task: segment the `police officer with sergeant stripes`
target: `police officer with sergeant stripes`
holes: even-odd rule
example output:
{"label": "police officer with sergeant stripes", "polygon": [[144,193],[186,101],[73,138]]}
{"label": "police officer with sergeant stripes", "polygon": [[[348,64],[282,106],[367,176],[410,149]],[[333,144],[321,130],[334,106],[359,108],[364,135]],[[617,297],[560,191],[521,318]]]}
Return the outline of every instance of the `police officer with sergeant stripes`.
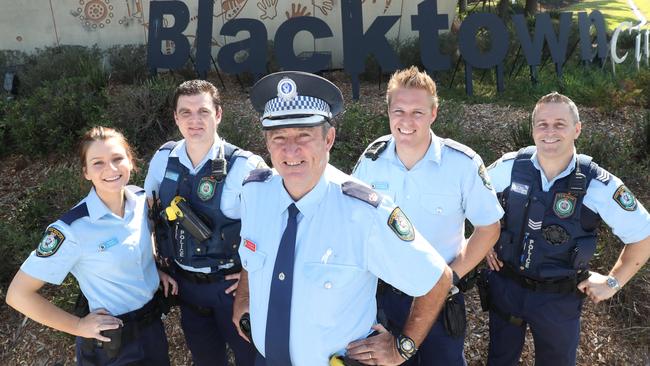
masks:
{"label": "police officer with sergeant stripes", "polygon": [[[391,135],[384,136],[369,145],[354,169],[353,176],[369,184],[379,192],[392,198],[404,210],[415,226],[443,257],[454,271],[455,285],[481,261],[499,237],[499,221],[503,213],[490,182],[481,158],[470,148],[455,141],[438,137],[430,129],[437,115],[438,103],[435,83],[427,74],[412,67],[394,73],[389,82],[386,94]],[[463,352],[465,329],[465,316],[464,297],[461,291],[448,297],[442,313],[418,351],[417,357],[409,361],[408,365],[466,365]],[[379,307],[386,315],[390,327],[400,330],[413,303],[411,297],[389,286],[380,286]],[[469,240],[465,238],[465,218],[471,222],[474,228]]]}
{"label": "police officer with sergeant stripes", "polygon": [[[329,121],[342,110],[343,102],[340,90],[325,78],[303,72],[281,72],[267,76],[256,83],[250,94],[255,109],[261,113],[266,142],[275,170],[254,170],[244,183],[242,194],[242,242],[239,249],[243,268],[233,313],[233,321],[236,325],[245,313],[250,312],[252,340],[258,351],[256,365],[297,366],[318,366],[360,363],[368,365],[398,365],[414,355],[437,315],[451,284],[451,272],[442,258],[413,226],[405,214],[388,199],[328,164],[329,152],[335,140],[335,130]],[[416,298],[404,327],[396,337],[377,324],[375,295],[378,277]]]}
{"label": "police officer with sergeant stripes", "polygon": [[[527,327],[531,328],[535,346],[535,365],[575,365],[580,327],[580,315],[584,295],[596,303],[611,297],[624,286],[647,261],[650,255],[650,214],[621,180],[594,163],[589,156],[576,153],[574,141],[580,136],[582,126],[576,105],[566,96],[553,92],[538,100],[532,115],[532,133],[535,145],[505,155],[488,168],[491,178],[505,211],[500,237],[495,248],[486,258],[489,266],[493,271],[487,274],[490,314],[490,340],[488,365],[517,365],[521,353]],[[589,263],[596,249],[597,229],[602,219],[625,244],[617,261],[607,275],[589,271]]]}
{"label": "police officer with sergeant stripes", "polygon": [[239,336],[231,323],[233,296],[237,288],[241,266],[237,250],[239,243],[240,194],[242,182],[251,170],[265,165],[261,158],[226,142],[217,135],[217,128],[223,116],[217,89],[209,82],[202,80],[192,80],[183,83],[177,88],[174,97],[174,118],[184,140],[165,143],[152,158],[145,182],[145,189],[153,205],[158,260],[178,280],[182,328],[195,365],[227,365],[226,342],[234,352],[237,366],[253,365],[254,349]]}

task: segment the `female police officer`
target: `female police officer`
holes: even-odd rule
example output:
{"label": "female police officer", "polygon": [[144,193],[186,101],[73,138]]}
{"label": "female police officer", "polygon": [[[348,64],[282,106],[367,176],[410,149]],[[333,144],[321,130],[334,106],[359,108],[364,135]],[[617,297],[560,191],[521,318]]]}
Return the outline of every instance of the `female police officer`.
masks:
{"label": "female police officer", "polygon": [[[77,336],[76,351],[78,365],[121,365],[126,364],[169,365],[168,346],[155,294],[161,279],[166,290],[171,286],[171,291],[176,292],[176,283],[162,272],[159,277],[153,258],[150,235],[146,214],[147,208],[144,191],[133,186],[127,186],[131,171],[134,167],[132,150],[122,134],[110,128],[94,127],[83,136],[80,146],[80,155],[84,177],[94,185],[89,194],[76,206],[48,227],[38,247],[23,264],[10,285],[6,300],[8,304],[37,322]],[[45,299],[37,291],[47,282],[60,285],[70,271],[75,276],[88,302],[90,313],[80,318],[61,309]]]}

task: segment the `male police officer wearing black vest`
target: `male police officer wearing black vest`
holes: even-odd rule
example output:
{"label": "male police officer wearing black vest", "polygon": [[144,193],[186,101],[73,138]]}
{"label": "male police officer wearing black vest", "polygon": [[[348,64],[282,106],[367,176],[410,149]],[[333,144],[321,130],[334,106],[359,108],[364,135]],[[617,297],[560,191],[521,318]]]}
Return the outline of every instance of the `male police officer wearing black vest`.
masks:
{"label": "male police officer wearing black vest", "polygon": [[217,128],[222,116],[218,91],[211,83],[201,80],[192,80],[181,84],[176,90],[174,98],[174,118],[184,140],[164,144],[152,158],[144,186],[152,203],[155,223],[157,255],[160,263],[170,271],[178,282],[179,290],[182,328],[195,365],[227,365],[226,342],[234,352],[237,365],[252,365],[254,361],[254,349],[238,335],[231,321],[233,296],[238,284],[241,266],[238,254],[240,223],[240,194],[243,180],[251,170],[265,165],[261,158],[226,142],[217,136]]}
{"label": "male police officer wearing black vest", "polygon": [[[580,329],[580,314],[584,296],[588,296],[594,303],[610,298],[646,263],[650,254],[650,215],[622,181],[591,161],[591,157],[576,153],[574,143],[581,131],[581,124],[576,106],[568,97],[553,92],[539,99],[532,114],[532,132],[535,145],[505,155],[487,169],[506,212],[499,241],[486,259],[493,272],[487,274],[490,314],[490,340],[488,365],[516,365],[519,361],[527,327],[531,328],[535,345],[535,365],[575,365]],[[625,244],[620,256],[608,275],[588,271],[589,263],[596,249],[596,234],[601,218]]]}

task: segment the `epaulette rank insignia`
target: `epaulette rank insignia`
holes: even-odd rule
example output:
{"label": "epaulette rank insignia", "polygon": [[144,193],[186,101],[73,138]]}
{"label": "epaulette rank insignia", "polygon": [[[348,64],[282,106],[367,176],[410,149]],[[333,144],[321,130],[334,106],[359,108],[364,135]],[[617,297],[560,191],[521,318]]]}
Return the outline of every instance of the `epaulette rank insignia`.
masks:
{"label": "epaulette rank insignia", "polygon": [[58,250],[64,241],[65,237],[63,233],[57,229],[53,227],[48,227],[36,251],[36,255],[39,257],[48,257],[54,255]]}
{"label": "epaulette rank insignia", "polygon": [[263,168],[259,169],[255,169],[250,172],[247,178],[243,181],[242,185],[244,185],[251,182],[263,182],[268,180],[268,179],[272,174],[272,170],[266,168]]}
{"label": "epaulette rank insignia", "polygon": [[361,184],[351,181],[346,181],[341,185],[342,193],[348,196],[353,197],[360,200],[365,202],[376,208],[380,205],[381,198],[378,193],[371,189]]}

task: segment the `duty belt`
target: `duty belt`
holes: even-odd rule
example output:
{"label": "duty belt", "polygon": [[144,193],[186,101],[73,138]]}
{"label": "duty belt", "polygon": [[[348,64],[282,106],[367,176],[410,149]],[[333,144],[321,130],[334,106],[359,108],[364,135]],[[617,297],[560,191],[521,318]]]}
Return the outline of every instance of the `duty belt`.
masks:
{"label": "duty belt", "polygon": [[571,277],[552,280],[540,280],[529,278],[518,273],[508,265],[506,264],[498,271],[496,273],[514,281],[522,287],[534,291],[560,293],[565,294],[574,292],[578,293],[577,284],[585,279],[589,277],[589,272],[585,271],[578,273],[577,277]]}
{"label": "duty belt", "polygon": [[195,284],[207,284],[224,281],[226,276],[230,274],[239,272],[240,270],[238,267],[233,270],[221,270],[217,272],[209,273],[198,272],[188,271],[176,265],[175,272],[185,279]]}

